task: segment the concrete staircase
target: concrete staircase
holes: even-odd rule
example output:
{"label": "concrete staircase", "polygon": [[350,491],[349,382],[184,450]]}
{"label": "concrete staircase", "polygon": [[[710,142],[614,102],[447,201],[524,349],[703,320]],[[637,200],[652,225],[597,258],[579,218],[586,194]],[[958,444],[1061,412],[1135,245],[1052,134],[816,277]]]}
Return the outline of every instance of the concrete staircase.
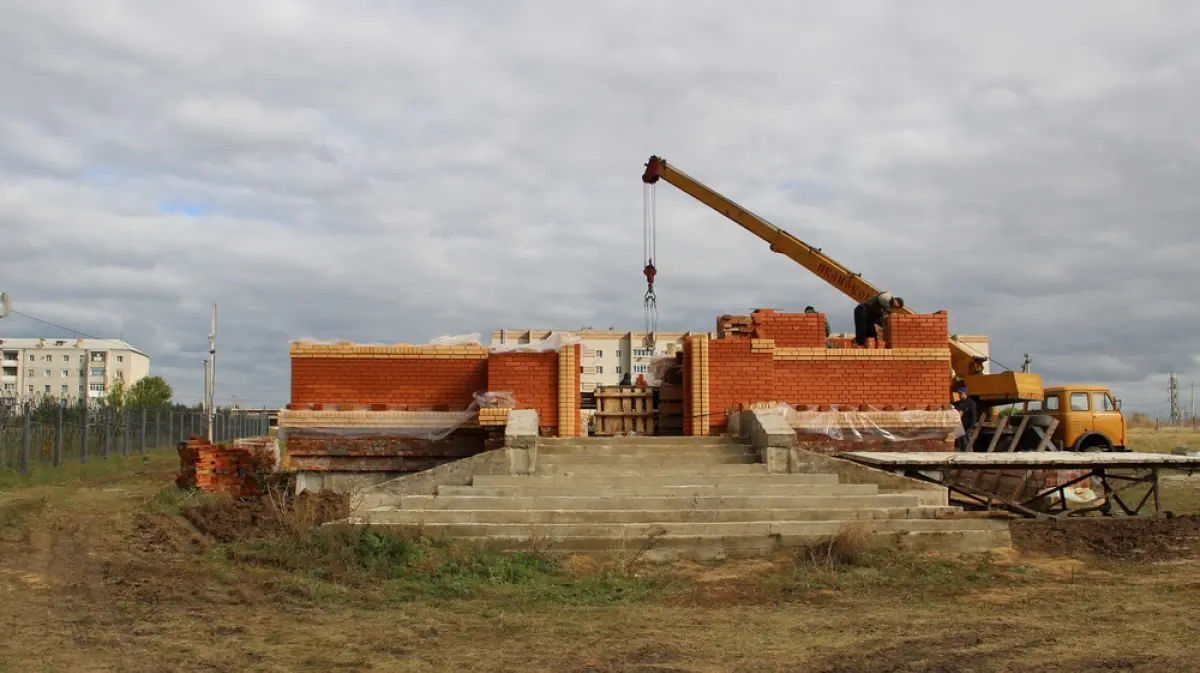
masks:
{"label": "concrete staircase", "polygon": [[1007,522],[993,519],[953,518],[961,509],[944,505],[944,494],[932,493],[941,504],[929,504],[931,491],[883,491],[874,483],[841,483],[838,474],[770,474],[749,446],[731,438],[634,437],[610,438],[543,439],[538,441],[536,469],[534,475],[475,475],[467,486],[438,485],[435,495],[396,495],[383,484],[360,496],[351,523],[411,527],[431,537],[447,536],[501,550],[541,548],[553,551],[634,555],[657,562],[680,558],[707,559],[768,554],[781,548],[801,547],[835,535],[852,521],[871,527],[876,544],[955,552],[973,552],[1011,545]]}

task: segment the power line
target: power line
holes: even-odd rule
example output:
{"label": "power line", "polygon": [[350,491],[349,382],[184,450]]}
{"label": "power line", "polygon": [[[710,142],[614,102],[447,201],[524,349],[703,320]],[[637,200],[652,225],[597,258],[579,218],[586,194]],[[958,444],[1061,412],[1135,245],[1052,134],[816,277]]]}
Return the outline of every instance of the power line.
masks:
{"label": "power line", "polygon": [[115,339],[99,337],[62,325],[33,316],[13,309],[10,313],[21,316],[28,319],[42,324],[69,332],[76,335],[91,339],[113,343],[119,343],[123,345],[125,342]]}

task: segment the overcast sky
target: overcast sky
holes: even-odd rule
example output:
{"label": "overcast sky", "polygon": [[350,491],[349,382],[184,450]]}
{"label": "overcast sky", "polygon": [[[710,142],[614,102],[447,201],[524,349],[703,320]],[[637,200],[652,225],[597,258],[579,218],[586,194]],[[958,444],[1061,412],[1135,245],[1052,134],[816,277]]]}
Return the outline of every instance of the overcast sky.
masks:
{"label": "overcast sky", "polygon": [[[219,401],[276,406],[287,403],[289,381],[288,340],[302,337],[394,342],[502,328],[642,327],[642,169],[654,153],[824,251],[924,313],[947,308],[954,332],[989,334],[995,359],[1015,369],[1028,352],[1045,380],[1107,382],[1131,409],[1165,413],[1168,370],[1178,371],[1185,391],[1200,371],[1200,317],[1194,297],[1200,278],[1200,4],[1192,2],[720,2],[709,0],[537,2],[0,0],[0,285],[23,313],[93,335],[124,338],[145,351],[184,401],[200,398],[210,302],[219,302]],[[725,219],[665,184],[657,188],[659,328],[710,330],[717,315],[764,307],[798,311],[809,303],[829,314],[835,330],[851,330],[853,302]],[[0,322],[4,336],[54,336],[63,333],[16,315]]]}

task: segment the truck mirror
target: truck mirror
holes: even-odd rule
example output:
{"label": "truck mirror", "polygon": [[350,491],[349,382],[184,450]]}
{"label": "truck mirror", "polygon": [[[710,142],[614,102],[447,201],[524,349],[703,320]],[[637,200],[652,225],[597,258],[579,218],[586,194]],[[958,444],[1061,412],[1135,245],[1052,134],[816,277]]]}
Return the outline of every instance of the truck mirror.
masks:
{"label": "truck mirror", "polygon": [[1115,401],[1115,406],[1116,410],[1120,411],[1121,410],[1122,402],[1120,398],[1116,398]]}

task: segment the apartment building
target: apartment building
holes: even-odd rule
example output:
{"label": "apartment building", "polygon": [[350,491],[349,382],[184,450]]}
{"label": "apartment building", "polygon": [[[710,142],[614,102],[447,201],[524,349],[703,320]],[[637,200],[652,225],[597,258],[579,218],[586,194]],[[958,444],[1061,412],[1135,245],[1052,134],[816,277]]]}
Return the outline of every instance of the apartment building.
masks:
{"label": "apartment building", "polygon": [[68,338],[0,338],[0,399],[9,402],[40,399],[46,396],[77,403],[85,393],[90,400],[105,397],[114,381],[121,380],[128,386],[149,375],[150,360],[147,355],[126,342],[119,340]]}
{"label": "apartment building", "polygon": [[502,330],[492,331],[491,344],[496,345],[533,343],[549,338],[555,334],[579,338],[582,346],[581,392],[592,393],[597,386],[618,385],[626,373],[630,374],[631,380],[636,381],[638,375],[647,373],[651,360],[666,355],[674,355],[682,346],[682,340],[687,336],[704,332],[657,332],[653,333],[609,330],[586,330],[578,331],[556,330]]}

